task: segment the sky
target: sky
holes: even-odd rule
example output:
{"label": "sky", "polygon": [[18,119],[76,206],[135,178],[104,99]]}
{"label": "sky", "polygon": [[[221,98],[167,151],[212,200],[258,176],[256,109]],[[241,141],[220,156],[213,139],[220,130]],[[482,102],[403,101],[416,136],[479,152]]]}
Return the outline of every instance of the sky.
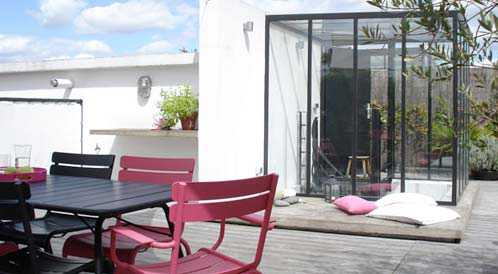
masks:
{"label": "sky", "polygon": [[[0,12],[0,62],[8,62],[101,57],[169,53],[177,53],[182,48],[193,51],[198,49],[198,24],[199,0],[14,0],[3,0]],[[242,0],[271,14],[294,13],[311,13],[376,11],[377,9],[367,4],[366,0]],[[228,0],[201,0],[206,2]]]}
{"label": "sky", "polygon": [[[175,53],[184,48],[192,52],[198,48],[198,22],[199,0],[29,0],[11,1],[3,0],[0,12],[0,62],[32,61],[62,59],[169,53]],[[316,12],[339,11],[354,11],[372,9],[362,0],[243,0],[270,13]],[[228,1],[226,0],[207,0],[211,1]]]}
{"label": "sky", "polygon": [[197,49],[198,9],[198,0],[123,0],[119,1],[103,0],[36,0],[8,1],[4,0],[0,12],[0,62],[6,62],[96,57],[179,52],[182,47],[190,51]]}
{"label": "sky", "polygon": [[[377,9],[368,4],[366,0],[242,0],[245,2],[273,14],[296,13],[316,13],[339,12],[349,12],[372,11],[376,11]],[[209,0],[213,2],[217,0]]]}

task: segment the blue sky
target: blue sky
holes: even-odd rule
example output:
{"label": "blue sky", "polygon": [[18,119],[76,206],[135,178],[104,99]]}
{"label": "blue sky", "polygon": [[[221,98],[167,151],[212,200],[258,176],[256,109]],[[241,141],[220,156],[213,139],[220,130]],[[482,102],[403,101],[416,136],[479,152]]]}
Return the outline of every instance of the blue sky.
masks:
{"label": "blue sky", "polygon": [[[0,12],[0,62],[8,62],[78,58],[169,53],[175,53],[184,47],[191,52],[198,48],[198,22],[199,0],[3,0]],[[242,0],[271,13],[336,12],[378,11],[368,4],[366,0]],[[211,1],[229,1],[227,0],[207,0]]]}
{"label": "blue sky", "polygon": [[[173,53],[184,47],[191,51],[198,48],[198,22],[199,0],[3,0],[0,12],[0,62],[34,61],[43,60],[150,54]],[[243,0],[270,13],[316,12],[372,10],[372,7],[362,0]],[[229,1],[227,0],[208,0],[212,1]]]}
{"label": "blue sky", "polygon": [[54,59],[83,58],[143,54],[170,53],[178,52],[180,48],[184,47],[189,50],[197,49],[198,9],[198,0],[39,0],[23,0],[21,1],[2,1],[2,9],[0,9],[0,62]]}

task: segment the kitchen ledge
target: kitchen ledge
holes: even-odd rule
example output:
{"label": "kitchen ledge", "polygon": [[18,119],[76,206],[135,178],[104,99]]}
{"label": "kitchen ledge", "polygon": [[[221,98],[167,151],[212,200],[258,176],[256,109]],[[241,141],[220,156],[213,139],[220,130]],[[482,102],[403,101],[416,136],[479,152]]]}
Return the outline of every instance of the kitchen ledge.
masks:
{"label": "kitchen ledge", "polygon": [[155,137],[178,138],[197,138],[197,130],[167,130],[145,129],[139,129],[122,128],[118,129],[96,129],[90,130],[90,135],[108,135],[121,136],[142,137]]}

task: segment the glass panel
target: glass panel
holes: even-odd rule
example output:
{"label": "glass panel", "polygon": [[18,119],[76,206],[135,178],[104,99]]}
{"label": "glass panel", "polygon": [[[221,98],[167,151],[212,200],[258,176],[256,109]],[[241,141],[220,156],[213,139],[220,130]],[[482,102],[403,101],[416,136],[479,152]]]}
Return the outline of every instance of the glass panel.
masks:
{"label": "glass panel", "polygon": [[[357,182],[359,194],[366,198],[376,199],[392,191],[399,191],[399,177],[395,180],[395,165],[400,163],[400,156],[396,147],[400,131],[395,129],[396,122],[399,118],[399,108],[401,81],[401,48],[400,37],[394,30],[392,26],[400,23],[400,19],[364,19],[359,21],[358,57],[358,137],[357,155],[358,177]],[[367,171],[363,172],[366,166]]]}
{"label": "glass panel", "polygon": [[344,195],[352,193],[351,185],[352,145],[354,131],[353,116],[353,63],[353,46],[354,40],[353,31],[354,25],[352,20],[314,20],[313,28],[312,105],[312,172],[312,192],[321,191],[321,185],[326,182],[332,183],[334,196]]}
{"label": "glass panel", "polygon": [[[407,66],[408,74],[406,78],[406,117],[405,121],[406,129],[406,149],[405,162],[406,177],[405,182],[406,192],[414,192],[432,196],[435,200],[450,202],[452,197],[452,155],[453,121],[452,80],[435,81],[439,75],[436,69],[443,61],[423,53],[419,46],[429,41],[426,34],[414,32],[407,35]],[[414,66],[432,71],[429,77],[418,76],[413,71]],[[452,42],[438,36],[438,43],[445,46],[451,51]],[[416,18],[410,21],[412,28],[417,28]]]}
{"label": "glass panel", "polygon": [[[456,194],[460,195],[467,180],[468,151],[465,145],[468,140],[468,100],[463,93],[453,99],[453,78],[440,79],[445,73],[440,69],[444,61],[424,53],[420,46],[434,39],[451,54],[453,42],[444,37],[432,37],[420,29],[406,36],[407,67],[406,86],[402,91],[402,37],[399,31],[400,18],[370,18],[358,20],[357,72],[354,71],[354,19],[312,20],[312,39],[308,41],[308,20],[280,21],[270,23],[269,76],[268,170],[280,174],[281,189],[291,189],[300,193],[321,194],[324,190],[324,184],[332,186],[329,190],[336,196],[345,195],[356,192],[365,198],[376,199],[390,192],[400,192],[403,178],[405,191],[427,194],[440,201],[452,202],[452,181],[455,175],[457,185]],[[420,66],[429,71],[425,78],[410,72],[412,66]],[[462,69],[458,74],[460,87],[468,80],[468,71]],[[455,174],[453,174],[453,150],[456,154]],[[453,138],[457,134],[459,146],[453,147]],[[454,120],[462,131],[454,133]],[[312,55],[308,59],[308,42],[311,43]],[[412,28],[416,28],[416,19],[410,19]],[[453,100],[458,103],[458,109],[454,113]],[[401,139],[402,128],[406,132],[405,140]],[[308,94],[308,83],[311,83],[311,94]],[[406,177],[401,178],[402,169]]]}
{"label": "glass panel", "polygon": [[306,193],[306,171],[309,166],[306,160],[307,110],[308,54],[308,20],[300,21],[283,21],[271,23],[270,28],[269,66],[268,131],[268,171],[279,173],[279,189],[293,190],[302,193]]}

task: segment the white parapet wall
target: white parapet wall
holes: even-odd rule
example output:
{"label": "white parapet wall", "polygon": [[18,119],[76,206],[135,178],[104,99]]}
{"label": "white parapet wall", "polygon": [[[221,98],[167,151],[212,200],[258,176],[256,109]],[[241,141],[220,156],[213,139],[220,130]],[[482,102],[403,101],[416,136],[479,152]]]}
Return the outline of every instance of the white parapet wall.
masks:
{"label": "white parapet wall", "polygon": [[[95,153],[95,149],[98,145],[101,154],[112,153],[120,156],[125,154],[144,156],[167,157],[190,157],[197,158],[197,138],[171,137],[123,136],[90,135],[90,129],[114,129],[119,128],[152,129],[157,111],[157,104],[160,99],[161,90],[184,84],[192,85],[194,92],[198,91],[198,54],[175,54],[173,55],[140,56],[117,58],[106,58],[86,60],[72,60],[30,63],[0,64],[0,97],[83,99],[83,153]],[[78,106],[66,113],[64,108],[56,107],[52,109],[31,104],[30,108],[35,111],[16,111],[16,121],[43,121],[28,130],[23,129],[23,125],[10,125],[9,139],[0,137],[0,154],[12,153],[12,142],[21,143],[29,142],[33,147],[34,164],[49,165],[51,151],[59,149],[79,152],[79,128],[72,123],[80,124]],[[140,99],[137,94],[137,79],[144,75],[152,78],[152,89],[150,98],[146,100]],[[50,87],[51,78],[71,79],[74,83],[74,87],[70,92],[64,89]],[[70,138],[61,134],[70,135],[64,127],[69,127],[78,132]],[[2,112],[1,122],[7,123],[8,114]],[[119,164],[117,160],[114,176],[116,176]],[[42,133],[43,138],[32,138]],[[47,127],[51,130],[40,130]],[[56,111],[61,112],[54,115]]]}
{"label": "white parapet wall", "polygon": [[[200,45],[199,74],[200,98],[199,163],[200,167],[199,174],[201,180],[209,180],[232,179],[253,176],[260,173],[263,168],[264,152],[264,59],[265,13],[262,11],[237,0],[210,1],[200,0]],[[244,31],[243,25],[247,22],[253,22],[253,31]]]}

